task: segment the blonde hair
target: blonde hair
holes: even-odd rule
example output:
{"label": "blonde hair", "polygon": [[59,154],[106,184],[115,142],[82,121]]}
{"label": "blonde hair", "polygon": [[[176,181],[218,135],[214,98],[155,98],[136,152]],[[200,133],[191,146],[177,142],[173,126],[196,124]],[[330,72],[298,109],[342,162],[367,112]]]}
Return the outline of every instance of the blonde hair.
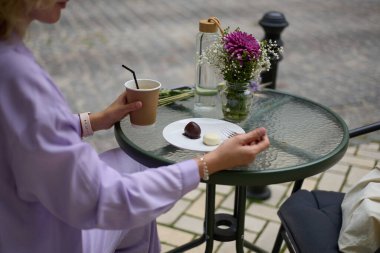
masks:
{"label": "blonde hair", "polygon": [[30,11],[37,8],[46,8],[51,6],[56,0],[0,0],[0,40],[5,40],[9,39],[12,35],[14,33],[18,34],[19,36],[24,37],[27,29],[28,24],[27,20],[28,16],[27,16]]}

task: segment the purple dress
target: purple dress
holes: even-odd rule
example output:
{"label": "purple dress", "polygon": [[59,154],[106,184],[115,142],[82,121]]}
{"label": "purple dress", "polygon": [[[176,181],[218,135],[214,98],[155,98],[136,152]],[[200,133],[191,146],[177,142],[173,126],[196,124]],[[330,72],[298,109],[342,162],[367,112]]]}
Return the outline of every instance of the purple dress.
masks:
{"label": "purple dress", "polygon": [[130,158],[118,149],[108,151],[99,156],[91,146],[80,139],[80,124],[78,116],[71,111],[60,91],[45,71],[38,65],[30,52],[20,40],[13,39],[12,42],[0,41],[0,253],[38,252],[42,253],[113,252],[118,248],[122,252],[159,252],[160,248],[155,223],[155,218],[166,211],[186,193],[197,187],[200,179],[196,162],[192,159],[174,165],[152,169],[147,169]]}

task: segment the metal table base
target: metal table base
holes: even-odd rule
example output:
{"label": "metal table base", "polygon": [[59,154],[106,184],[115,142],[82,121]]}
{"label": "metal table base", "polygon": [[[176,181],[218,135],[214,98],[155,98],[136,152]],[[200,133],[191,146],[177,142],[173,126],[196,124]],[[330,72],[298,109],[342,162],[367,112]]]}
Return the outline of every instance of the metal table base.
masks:
{"label": "metal table base", "polygon": [[213,245],[215,240],[223,242],[232,241],[236,241],[236,253],[243,253],[243,246],[255,252],[262,253],[267,252],[262,249],[252,244],[244,239],[245,206],[246,200],[246,186],[235,186],[235,195],[233,215],[223,213],[215,214],[215,184],[207,184],[206,189],[206,203],[205,214],[204,233],[198,238],[190,242],[176,248],[167,253],[180,253],[199,246],[204,243],[206,243],[205,253],[209,253],[213,252]]}
{"label": "metal table base", "polygon": [[[246,131],[259,127],[265,127],[268,132],[271,144],[269,148],[262,153],[262,157],[243,170],[227,170],[212,175],[207,183],[206,193],[207,197],[203,235],[193,241],[169,252],[182,252],[206,243],[206,252],[212,252],[214,240],[221,241],[236,241],[236,252],[243,252],[244,246],[256,252],[265,252],[244,240],[245,205],[248,187],[274,184],[299,180],[321,173],[335,164],[343,157],[348,146],[348,129],[344,121],[330,109],[308,99],[282,92],[265,89],[257,93],[251,115],[239,125]],[[169,144],[162,135],[163,130],[167,125],[177,121],[198,117],[193,110],[193,103],[189,100],[182,100],[168,106],[163,106],[158,109],[158,115],[155,127],[149,131],[133,128],[128,118],[115,125],[115,136],[121,148],[135,160],[150,168],[168,165],[198,156],[200,152],[186,149],[181,149]],[[235,185],[234,209],[232,214],[215,214],[215,184],[224,185]],[[281,248],[282,240],[278,236],[273,252],[277,252]]]}

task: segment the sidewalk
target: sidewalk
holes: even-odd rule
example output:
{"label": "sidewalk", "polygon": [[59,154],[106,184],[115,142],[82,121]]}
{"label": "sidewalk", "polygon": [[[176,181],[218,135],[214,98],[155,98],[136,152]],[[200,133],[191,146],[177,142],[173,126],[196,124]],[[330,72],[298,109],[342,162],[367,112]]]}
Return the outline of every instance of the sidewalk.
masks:
{"label": "sidewalk", "polygon": [[[170,211],[159,218],[158,223],[159,233],[162,244],[162,253],[199,237],[203,230],[203,225],[205,202],[205,184],[201,184],[198,188],[188,194],[173,207]],[[318,189],[344,192],[360,178],[375,166],[380,166],[380,141],[361,144],[351,144],[342,160],[326,172],[316,175],[305,180],[302,188],[307,190]],[[280,223],[277,214],[277,210],[284,200],[289,196],[292,187],[291,183],[269,185],[272,192],[271,198],[262,202],[253,202],[247,201],[247,212],[245,220],[245,239],[270,252],[274,243]],[[217,185],[216,190],[217,194],[216,199],[216,213],[231,213],[233,209],[234,189],[230,186],[223,186]],[[216,241],[214,242],[214,253],[230,253],[235,252],[235,247],[234,242],[221,243]],[[187,252],[196,253],[204,252],[204,244]],[[246,252],[251,252],[246,249]]]}

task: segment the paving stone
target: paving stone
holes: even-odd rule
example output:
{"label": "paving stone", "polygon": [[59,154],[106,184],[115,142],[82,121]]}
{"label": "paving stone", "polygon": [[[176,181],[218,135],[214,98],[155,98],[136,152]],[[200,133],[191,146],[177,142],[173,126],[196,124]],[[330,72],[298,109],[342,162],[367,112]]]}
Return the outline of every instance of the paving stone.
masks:
{"label": "paving stone", "polygon": [[[192,203],[190,207],[186,210],[186,213],[197,217],[202,218],[206,215],[205,214],[206,194],[204,192],[196,201]],[[220,203],[223,197],[220,195],[216,194],[215,199],[215,206],[218,206]]]}
{"label": "paving stone", "polygon": [[345,175],[335,174],[336,173],[325,172],[322,177],[317,186],[317,188],[320,190],[333,191],[338,191],[342,188],[343,182],[344,184]]}
{"label": "paving stone", "polygon": [[350,155],[346,155],[342,158],[341,162],[343,163],[350,164],[357,166],[359,166],[365,168],[373,168],[375,164],[375,159],[360,158],[355,156]]}
{"label": "paving stone", "polygon": [[334,172],[340,174],[345,174],[347,173],[349,169],[349,165],[342,163],[339,162],[336,164],[328,170],[330,172]]}
{"label": "paving stone", "polygon": [[216,208],[215,211],[215,213],[221,213],[232,214],[233,212],[234,211],[222,208]]}
{"label": "paving stone", "polygon": [[263,202],[264,203],[271,206],[278,206],[286,191],[287,187],[286,187],[282,185],[272,185],[268,186],[271,192],[271,197]]}
{"label": "paving stone", "polygon": [[199,190],[206,191],[206,184],[204,183],[200,183],[198,187]]}
{"label": "paving stone", "polygon": [[374,151],[366,150],[361,148],[359,149],[357,154],[359,158],[363,158],[364,159],[369,158],[377,160],[380,160],[380,151]]}
{"label": "paving stone", "polygon": [[356,150],[357,152],[357,147],[355,146],[349,146],[347,149],[346,154],[355,154]]}
{"label": "paving stone", "polygon": [[[223,242],[217,252],[218,253],[229,253],[236,252],[236,246],[234,242],[224,242],[224,244]],[[253,252],[248,249],[249,248],[244,247],[243,250],[243,252],[247,252],[245,253],[251,252]]]}
{"label": "paving stone", "polygon": [[205,247],[203,244],[199,246],[194,248],[187,251],[185,252],[194,253],[204,253],[205,251]]}
{"label": "paving stone", "polygon": [[170,225],[178,219],[187,209],[190,206],[191,202],[183,199],[181,199],[177,201],[177,202],[169,211],[162,215],[158,217],[157,222],[163,224]]}
{"label": "paving stone", "polygon": [[257,218],[249,215],[246,215],[245,218],[245,229],[248,231],[250,231],[258,233],[264,228],[266,221],[267,220]]}
{"label": "paving stone", "polygon": [[216,185],[216,192],[220,194],[226,195],[232,191],[234,191],[235,187],[226,185]]}
{"label": "paving stone", "polygon": [[233,210],[234,206],[234,202],[235,194],[236,193],[232,192],[222,201],[221,206],[222,207],[228,209]]}
{"label": "paving stone", "polygon": [[320,173],[316,174],[308,178],[318,181],[320,179],[323,174],[324,173]]}
{"label": "paving stone", "polygon": [[179,246],[184,244],[190,241],[194,238],[194,234],[189,233],[181,231],[177,229],[171,228],[166,226],[158,225],[158,232],[160,239],[161,242],[174,246]]}
{"label": "paving stone", "polygon": [[346,193],[351,189],[351,186],[347,184],[345,184],[341,190],[341,192]]}
{"label": "paving stone", "polygon": [[260,247],[265,250],[269,252],[271,252],[272,249],[275,241],[276,236],[280,226],[280,224],[275,222],[269,222],[260,235],[255,243],[256,246]]}
{"label": "paving stone", "polygon": [[312,178],[306,178],[303,183],[302,185],[302,189],[308,190],[310,191],[316,188],[317,182],[317,181]]}
{"label": "paving stone", "polygon": [[[185,252],[188,253],[204,253],[205,251],[205,243],[203,243],[203,244],[199,246],[194,248],[187,251]],[[214,241],[213,248],[213,252],[216,253],[218,252],[218,248],[219,248],[221,243],[217,241]]]}
{"label": "paving stone", "polygon": [[245,231],[244,235],[244,239],[251,243],[253,243],[256,239],[258,234],[256,233],[251,232],[249,231]]}
{"label": "paving stone", "polygon": [[194,189],[196,190],[191,191],[184,196],[185,199],[192,201],[198,198],[202,193],[202,191],[198,189]]}
{"label": "paving stone", "polygon": [[223,242],[217,252],[220,253],[227,253],[236,252],[236,246],[235,242],[224,242],[224,244]]}
{"label": "paving stone", "polygon": [[161,252],[167,252],[175,248],[175,247],[168,245],[164,243],[162,243],[161,246]]}
{"label": "paving stone", "polygon": [[201,219],[193,217],[186,215],[182,215],[179,220],[175,223],[174,227],[187,231],[194,233],[199,235],[203,233],[203,219]]}
{"label": "paving stone", "polygon": [[372,151],[380,151],[380,144],[378,143],[377,143],[371,142],[373,143],[369,143],[361,144],[360,146],[361,151],[362,149]]}
{"label": "paving stone", "polygon": [[255,217],[266,219],[273,221],[279,222],[279,219],[277,215],[277,208],[269,207],[269,206],[258,203],[254,203],[250,205],[247,210],[246,213],[251,215]]}
{"label": "paving stone", "polygon": [[352,166],[352,167],[348,174],[346,184],[350,186],[354,185],[356,183],[364,176],[369,173],[370,170],[361,168],[359,167]]}

